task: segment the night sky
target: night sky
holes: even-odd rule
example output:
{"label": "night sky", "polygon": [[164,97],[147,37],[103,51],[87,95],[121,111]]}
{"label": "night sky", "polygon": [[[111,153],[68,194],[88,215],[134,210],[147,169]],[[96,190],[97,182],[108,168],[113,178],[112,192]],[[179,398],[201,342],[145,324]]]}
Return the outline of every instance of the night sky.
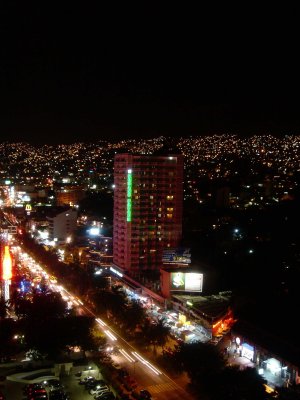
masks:
{"label": "night sky", "polygon": [[275,135],[300,134],[299,100],[300,96],[297,32],[291,19],[292,11],[286,16],[281,8],[276,17],[267,10],[241,10],[238,18],[229,10],[206,10],[195,8],[161,9],[150,3],[144,8],[121,9],[114,4],[111,10],[105,10],[95,3],[77,5],[77,3],[60,4],[53,2],[42,5],[8,2],[0,7],[1,34],[0,59],[0,132],[2,141],[26,141],[33,144],[71,143],[79,140],[90,142],[101,139],[117,139],[133,137],[179,136],[230,133],[248,135],[269,133]]}

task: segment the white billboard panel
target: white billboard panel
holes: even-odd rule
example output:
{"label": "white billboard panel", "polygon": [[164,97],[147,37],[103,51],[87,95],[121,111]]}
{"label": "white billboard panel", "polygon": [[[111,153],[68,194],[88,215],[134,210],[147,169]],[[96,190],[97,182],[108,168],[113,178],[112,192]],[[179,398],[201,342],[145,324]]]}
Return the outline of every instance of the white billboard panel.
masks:
{"label": "white billboard panel", "polygon": [[202,292],[203,282],[203,274],[199,273],[193,273],[177,272],[173,272],[169,275],[171,275],[170,290],[173,291],[177,291]]}

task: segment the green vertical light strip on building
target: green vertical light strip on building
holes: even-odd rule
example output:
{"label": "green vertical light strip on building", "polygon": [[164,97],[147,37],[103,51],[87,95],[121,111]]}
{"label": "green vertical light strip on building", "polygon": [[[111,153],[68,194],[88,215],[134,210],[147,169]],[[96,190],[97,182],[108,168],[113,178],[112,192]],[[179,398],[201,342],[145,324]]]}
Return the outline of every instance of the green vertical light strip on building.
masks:
{"label": "green vertical light strip on building", "polygon": [[132,171],[130,168],[127,172],[127,222],[131,222],[132,212]]}

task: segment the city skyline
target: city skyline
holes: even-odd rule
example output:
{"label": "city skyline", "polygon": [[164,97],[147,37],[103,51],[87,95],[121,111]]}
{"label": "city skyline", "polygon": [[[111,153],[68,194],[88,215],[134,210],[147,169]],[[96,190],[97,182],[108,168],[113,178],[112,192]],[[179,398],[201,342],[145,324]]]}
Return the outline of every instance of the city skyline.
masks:
{"label": "city skyline", "polygon": [[195,135],[230,134],[252,135],[259,134],[272,134],[276,135],[299,134],[300,130],[297,95],[299,84],[297,66],[290,51],[292,40],[287,44],[282,36],[280,43],[275,33],[271,40],[256,27],[255,35],[248,24],[244,27],[233,25],[229,30],[230,20],[224,29],[220,16],[215,15],[204,24],[194,21],[192,10],[172,18],[156,10],[148,10],[137,18],[107,14],[95,8],[60,7],[59,14],[55,8],[22,6],[15,7],[11,4],[3,7],[1,29],[3,43],[0,61],[0,131],[2,141],[18,142],[23,141],[38,145],[95,141],[101,139],[118,139],[136,137],[149,138],[161,135],[175,137]]}

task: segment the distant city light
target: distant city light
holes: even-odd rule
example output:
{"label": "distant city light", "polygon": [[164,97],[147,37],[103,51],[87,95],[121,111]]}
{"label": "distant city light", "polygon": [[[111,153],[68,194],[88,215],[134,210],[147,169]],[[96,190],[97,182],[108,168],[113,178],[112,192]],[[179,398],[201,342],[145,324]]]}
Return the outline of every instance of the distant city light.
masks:
{"label": "distant city light", "polygon": [[89,234],[93,236],[99,235],[100,233],[100,229],[97,227],[93,227],[89,229]]}

